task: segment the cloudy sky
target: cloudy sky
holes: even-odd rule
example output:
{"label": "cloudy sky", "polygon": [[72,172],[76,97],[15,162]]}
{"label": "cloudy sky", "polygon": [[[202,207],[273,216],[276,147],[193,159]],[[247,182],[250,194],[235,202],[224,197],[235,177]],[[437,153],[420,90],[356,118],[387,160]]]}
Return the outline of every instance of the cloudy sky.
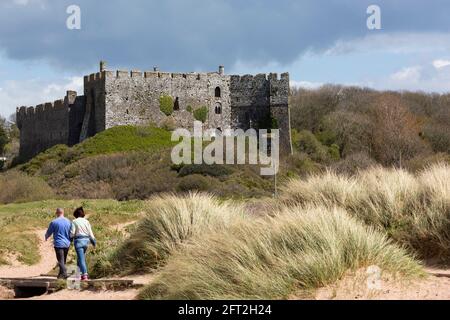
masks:
{"label": "cloudy sky", "polygon": [[[0,114],[7,117],[20,105],[33,105],[63,97],[67,89],[82,91],[82,75],[97,72],[99,60],[106,59],[110,69],[136,69],[147,70],[157,65],[162,71],[215,71],[220,64],[226,65],[226,73],[290,72],[293,86],[315,87],[325,83],[334,83],[367,86],[379,89],[421,90],[431,92],[450,92],[450,1],[445,0],[193,0],[0,0]],[[381,30],[368,30],[366,22],[368,5],[377,4],[381,9]],[[70,30],[66,27],[67,9],[71,4],[81,7],[81,30]]]}

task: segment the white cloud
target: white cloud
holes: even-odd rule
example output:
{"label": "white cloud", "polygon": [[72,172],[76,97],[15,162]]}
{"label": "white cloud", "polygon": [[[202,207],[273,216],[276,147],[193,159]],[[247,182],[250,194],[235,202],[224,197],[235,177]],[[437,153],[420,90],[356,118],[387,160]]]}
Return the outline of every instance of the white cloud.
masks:
{"label": "white cloud", "polygon": [[34,106],[42,103],[49,102],[64,98],[67,90],[76,90],[81,96],[83,93],[83,77],[70,77],[68,78],[64,78],[59,81],[49,82],[42,81],[42,79],[35,79],[19,81],[15,80],[8,80],[3,82],[2,89],[0,92],[0,114],[7,116],[15,112],[17,106]]}
{"label": "white cloud", "polygon": [[370,79],[370,85],[367,80],[366,85],[379,90],[401,90],[420,91],[431,92],[446,93],[450,92],[450,68],[437,68],[433,65],[435,64],[425,63],[423,64],[404,68],[386,77],[381,77],[374,79]]}
{"label": "white cloud", "polygon": [[345,41],[341,40],[337,41],[332,47],[325,52],[325,54],[332,55],[344,54],[352,52],[371,52],[380,51],[401,54],[424,52],[436,52],[437,50],[441,50],[445,51],[450,49],[450,33],[432,33],[428,32],[424,33],[416,33],[396,32],[394,33],[390,33],[370,35],[363,37]]}
{"label": "white cloud", "polygon": [[449,60],[445,60],[439,59],[433,61],[433,65],[436,69],[440,69],[445,67],[450,66],[450,62]]}
{"label": "white cloud", "polygon": [[391,75],[390,78],[395,81],[400,81],[417,82],[420,80],[421,76],[421,72],[422,68],[419,66],[415,66],[411,67],[407,67]]}
{"label": "white cloud", "polygon": [[301,81],[295,81],[291,80],[290,82],[290,86],[293,87],[298,88],[315,89],[320,87],[324,85],[323,83],[319,82]]}

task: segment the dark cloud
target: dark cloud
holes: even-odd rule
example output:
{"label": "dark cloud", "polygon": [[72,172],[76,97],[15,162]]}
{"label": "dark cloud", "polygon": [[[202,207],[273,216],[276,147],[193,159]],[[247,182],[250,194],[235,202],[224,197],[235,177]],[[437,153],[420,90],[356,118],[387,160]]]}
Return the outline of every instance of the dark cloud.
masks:
{"label": "dark cloud", "polygon": [[[126,68],[136,67],[144,69],[157,65],[168,70],[215,69],[218,64],[232,65],[237,61],[255,64],[265,64],[272,61],[284,64],[291,62],[308,49],[318,51],[328,48],[337,40],[351,39],[369,33],[366,27],[366,7],[375,2],[382,7],[383,21],[383,32],[396,32],[403,31],[426,32],[430,31],[449,32],[450,23],[446,13],[450,12],[450,2],[442,0],[427,1],[413,0],[280,0],[276,1],[254,0],[111,0],[107,1],[77,0],[29,0],[27,5],[13,4],[14,0],[4,1],[0,5],[0,48],[11,58],[19,60],[43,60],[60,67],[73,70],[82,70],[91,67],[104,57],[111,65]],[[82,31],[71,31],[66,29],[65,22],[67,18],[66,9],[70,4],[78,4],[82,10]]]}

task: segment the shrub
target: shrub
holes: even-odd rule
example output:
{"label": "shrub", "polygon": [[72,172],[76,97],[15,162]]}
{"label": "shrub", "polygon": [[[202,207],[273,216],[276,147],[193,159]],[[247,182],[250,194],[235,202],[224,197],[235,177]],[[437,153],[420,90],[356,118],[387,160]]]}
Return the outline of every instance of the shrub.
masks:
{"label": "shrub", "polygon": [[367,169],[377,165],[376,161],[370,158],[367,154],[363,152],[351,154],[345,158],[335,163],[330,167],[338,173],[343,174],[348,174],[352,175],[357,173],[358,171]]}
{"label": "shrub", "polygon": [[177,187],[177,191],[185,192],[188,191],[207,191],[209,187],[209,180],[203,176],[195,174],[196,175],[191,175],[187,177],[183,177],[179,183]]}
{"label": "shrub", "polygon": [[111,268],[100,273],[124,273],[122,274],[150,271],[165,263],[169,256],[183,243],[197,235],[203,235],[209,230],[221,230],[236,219],[241,219],[243,212],[241,208],[228,202],[220,202],[212,196],[193,193],[184,197],[169,195],[155,198],[147,202],[144,211],[147,215],[139,224],[136,231],[109,257],[108,261]]}
{"label": "shrub", "polygon": [[160,111],[164,113],[167,116],[173,115],[172,114],[174,110],[174,104],[173,99],[171,96],[167,95],[163,95],[159,97]]}
{"label": "shrub", "polygon": [[299,176],[304,176],[322,171],[321,170],[321,166],[317,163],[311,160],[311,159],[307,154],[303,153],[295,153],[289,156],[285,159],[285,163],[284,168],[295,171]]}
{"label": "shrub", "polygon": [[206,106],[202,106],[202,107],[196,109],[193,113],[194,117],[197,121],[202,121],[200,122],[205,123],[207,119],[208,115],[208,109]]}
{"label": "shrub", "polygon": [[437,152],[443,152],[450,153],[450,135],[449,124],[431,123],[425,127],[424,134],[426,138],[430,141],[434,151]]}
{"label": "shrub", "polygon": [[191,105],[188,105],[186,109],[186,111],[188,111],[190,113],[194,112],[193,111],[193,109]]}
{"label": "shrub", "polygon": [[36,177],[31,177],[16,171],[11,171],[0,175],[0,203],[27,202],[50,199],[54,197],[53,191],[44,180]]}
{"label": "shrub", "polygon": [[326,161],[329,157],[328,152],[328,148],[322,145],[317,139],[312,132],[306,130],[302,130],[304,131],[298,132],[294,131],[292,136],[293,144],[296,150],[300,152],[306,153],[312,160],[321,162],[322,161]]}
{"label": "shrub", "polygon": [[167,117],[169,118],[164,119],[161,125],[162,128],[168,131],[174,131],[177,127],[176,123],[173,117]]}
{"label": "shrub", "polygon": [[285,299],[300,289],[311,289],[321,287],[334,282],[341,278],[345,272],[372,265],[376,265],[387,271],[406,276],[422,275],[421,266],[402,249],[392,244],[384,235],[369,228],[352,218],[343,209],[329,209],[321,207],[305,209],[298,207],[284,209],[273,217],[268,217],[237,222],[220,231],[205,233],[200,237],[195,237],[169,259],[168,263],[155,280],[141,292],[140,299]]}
{"label": "shrub", "polygon": [[225,176],[230,175],[233,171],[232,169],[224,165],[212,164],[213,165],[202,164],[200,165],[192,164],[190,165],[183,165],[179,172],[179,177],[184,177],[190,175],[196,174],[215,177]]}

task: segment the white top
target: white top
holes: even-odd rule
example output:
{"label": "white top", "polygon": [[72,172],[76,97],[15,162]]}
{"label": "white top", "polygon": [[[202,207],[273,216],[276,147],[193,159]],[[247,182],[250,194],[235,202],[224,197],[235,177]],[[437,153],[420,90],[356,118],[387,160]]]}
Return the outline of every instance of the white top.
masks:
{"label": "white top", "polygon": [[95,239],[91,226],[88,220],[84,218],[78,218],[72,221],[71,232],[71,238],[75,238],[79,236],[83,236],[88,237]]}

